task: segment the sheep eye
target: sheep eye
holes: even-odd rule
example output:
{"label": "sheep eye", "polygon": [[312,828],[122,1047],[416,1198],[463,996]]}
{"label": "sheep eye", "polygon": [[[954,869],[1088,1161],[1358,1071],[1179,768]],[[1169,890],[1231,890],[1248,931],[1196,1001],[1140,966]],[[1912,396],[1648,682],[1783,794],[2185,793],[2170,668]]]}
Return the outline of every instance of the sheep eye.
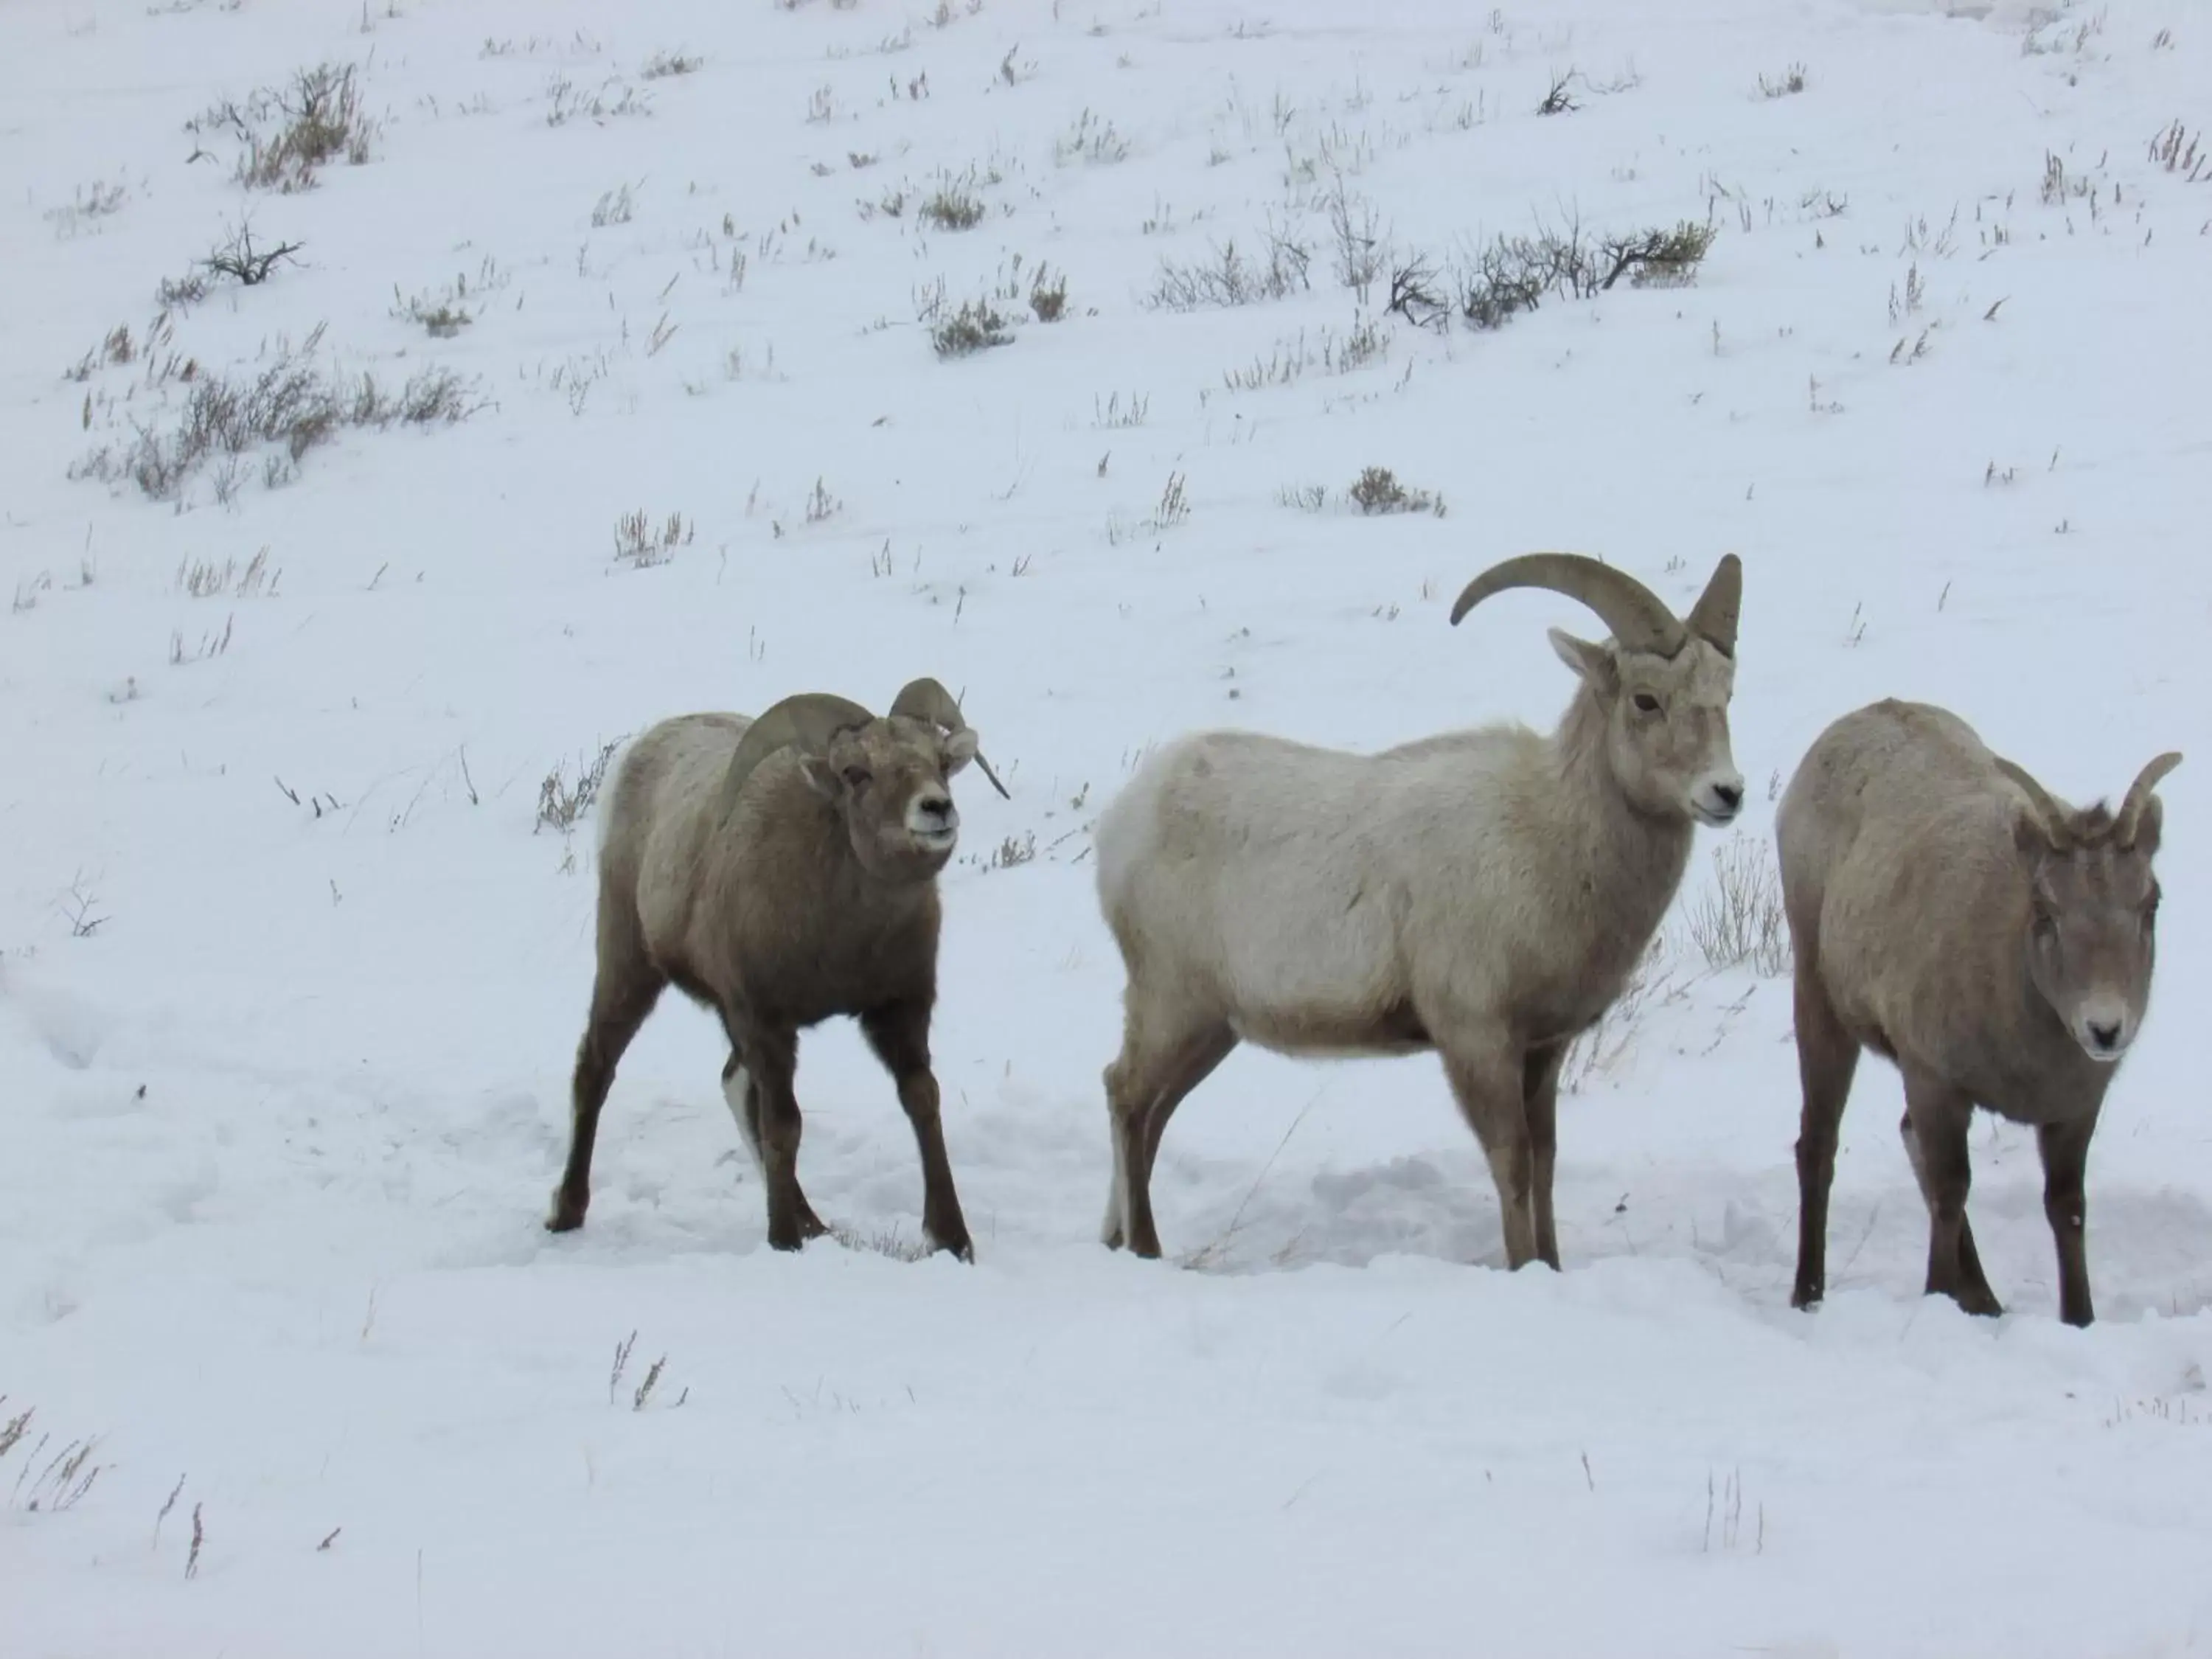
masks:
{"label": "sheep eye", "polygon": [[850,766],[844,769],[842,775],[849,787],[857,790],[866,786],[871,780],[871,775],[866,768],[859,766]]}
{"label": "sheep eye", "polygon": [[1637,692],[1632,698],[1633,705],[1638,711],[1648,714],[1659,712],[1660,705],[1658,699],[1649,692]]}

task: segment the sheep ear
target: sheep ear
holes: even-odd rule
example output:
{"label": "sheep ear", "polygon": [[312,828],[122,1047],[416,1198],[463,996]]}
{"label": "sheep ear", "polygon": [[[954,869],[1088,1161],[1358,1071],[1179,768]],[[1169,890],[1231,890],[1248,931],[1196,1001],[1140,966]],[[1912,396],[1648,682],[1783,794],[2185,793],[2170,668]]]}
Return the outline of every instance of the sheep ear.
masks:
{"label": "sheep ear", "polygon": [[831,800],[838,799],[842,791],[841,777],[827,757],[800,750],[798,758],[800,773],[807,785],[818,794]]}
{"label": "sheep ear", "polygon": [[949,777],[957,774],[975,758],[979,747],[979,738],[972,728],[963,727],[941,738],[940,747],[945,775]]}
{"label": "sheep ear", "polygon": [[1611,650],[1607,647],[1583,641],[1555,627],[1547,631],[1548,639],[1561,661],[1595,690],[1608,698],[1618,692],[1620,683],[1617,665]]}

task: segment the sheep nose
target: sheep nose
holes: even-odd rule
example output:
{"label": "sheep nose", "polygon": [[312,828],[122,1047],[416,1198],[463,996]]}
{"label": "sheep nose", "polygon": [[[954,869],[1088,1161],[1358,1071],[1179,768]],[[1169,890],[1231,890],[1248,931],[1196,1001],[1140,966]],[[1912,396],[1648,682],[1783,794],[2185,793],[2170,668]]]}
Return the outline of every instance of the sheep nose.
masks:
{"label": "sheep nose", "polygon": [[921,795],[915,799],[908,817],[909,827],[924,833],[940,833],[952,827],[957,822],[952,802],[949,795],[939,793]]}
{"label": "sheep nose", "polygon": [[2118,1046],[2122,1032],[2122,1026],[2120,1023],[2102,1024],[2092,1021],[2087,1025],[2087,1033],[2094,1047],[2101,1052],[2111,1052]]}
{"label": "sheep nose", "polygon": [[1717,799],[1727,809],[1732,812],[1741,806],[1744,791],[1741,784],[1714,784],[1712,787],[1712,792]]}

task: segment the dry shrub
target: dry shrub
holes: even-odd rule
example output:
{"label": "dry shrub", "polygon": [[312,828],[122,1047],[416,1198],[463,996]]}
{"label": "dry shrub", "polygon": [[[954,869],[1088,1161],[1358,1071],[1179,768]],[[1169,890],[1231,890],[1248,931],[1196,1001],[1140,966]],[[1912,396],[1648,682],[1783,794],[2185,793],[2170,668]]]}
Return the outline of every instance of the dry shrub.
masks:
{"label": "dry shrub", "polygon": [[1714,879],[1686,910],[1686,931],[1711,968],[1719,970],[1748,964],[1757,974],[1774,977],[1790,970],[1791,955],[1778,869],[1770,846],[1763,840],[1747,838],[1739,832],[1713,848]]}

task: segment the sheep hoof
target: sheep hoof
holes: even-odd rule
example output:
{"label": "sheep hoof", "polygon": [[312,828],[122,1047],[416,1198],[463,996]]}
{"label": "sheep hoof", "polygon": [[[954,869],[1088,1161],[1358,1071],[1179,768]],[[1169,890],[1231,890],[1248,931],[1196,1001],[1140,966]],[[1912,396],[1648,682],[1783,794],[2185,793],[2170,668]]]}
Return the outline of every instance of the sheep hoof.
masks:
{"label": "sheep hoof", "polygon": [[1962,1311],[1972,1316],[1993,1318],[2002,1316],[2004,1309],[1991,1292],[1986,1291],[1961,1291],[1952,1294],[1952,1297]]}
{"label": "sheep hoof", "polygon": [[962,1261],[972,1264],[975,1259],[972,1242],[963,1231],[948,1237],[933,1237],[934,1250],[938,1253],[951,1253]]}
{"label": "sheep hoof", "polygon": [[556,1233],[574,1231],[581,1226],[585,1218],[586,1201],[571,1202],[565,1195],[556,1192],[552,1210],[544,1224],[546,1231]]}

